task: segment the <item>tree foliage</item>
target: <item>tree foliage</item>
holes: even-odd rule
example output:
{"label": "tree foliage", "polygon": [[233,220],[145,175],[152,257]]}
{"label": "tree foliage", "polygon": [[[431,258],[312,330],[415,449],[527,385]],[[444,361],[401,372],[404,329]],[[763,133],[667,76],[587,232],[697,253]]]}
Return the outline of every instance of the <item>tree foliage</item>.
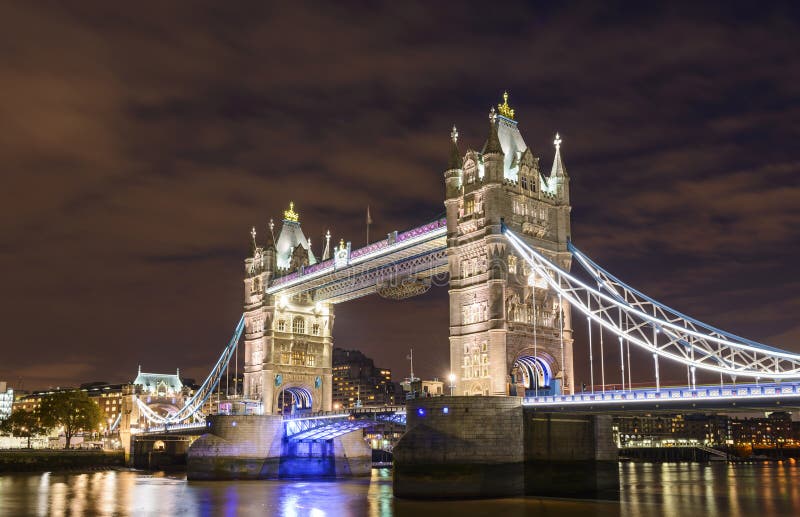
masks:
{"label": "tree foliage", "polygon": [[26,437],[28,440],[28,449],[31,445],[31,437],[44,433],[46,429],[40,425],[38,414],[34,412],[29,412],[21,409],[17,409],[6,419],[0,422],[0,432],[18,437]]}
{"label": "tree foliage", "polygon": [[47,395],[42,400],[40,408],[40,417],[43,425],[50,428],[62,427],[66,441],[65,448],[69,448],[72,437],[79,431],[93,431],[97,429],[102,419],[102,412],[98,405],[91,400],[86,392],[78,390],[59,392]]}

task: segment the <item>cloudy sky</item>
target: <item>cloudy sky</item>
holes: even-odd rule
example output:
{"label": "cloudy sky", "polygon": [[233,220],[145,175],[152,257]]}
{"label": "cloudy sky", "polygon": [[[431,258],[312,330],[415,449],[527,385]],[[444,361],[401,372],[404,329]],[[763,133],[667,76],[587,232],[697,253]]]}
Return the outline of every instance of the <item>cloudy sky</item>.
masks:
{"label": "cloudy sky", "polygon": [[[507,88],[524,138],[548,170],[553,156],[553,133],[561,132],[563,157],[572,179],[573,239],[586,253],[637,288],[707,322],[776,346],[800,351],[800,180],[800,12],[790,3],[748,8],[747,3],[693,4],[657,9],[633,3],[505,3],[388,3],[210,2],[141,4],[12,2],[0,5],[0,171],[0,271],[2,276],[0,378],[27,389],[100,380],[123,382],[134,378],[138,364],[150,372],[176,369],[202,379],[228,339],[241,310],[243,265],[251,225],[261,231],[293,200],[318,251],[325,230],[358,244],[363,239],[365,206],[372,206],[374,235],[416,226],[442,213],[450,126],[459,126],[462,147],[480,148],[485,138],[487,111]],[[401,377],[407,374],[406,349],[414,346],[418,373],[426,377],[445,375],[448,367],[446,288],[403,303],[371,298],[337,306],[336,345],[361,349]],[[576,343],[578,381],[586,377],[584,343]]]}

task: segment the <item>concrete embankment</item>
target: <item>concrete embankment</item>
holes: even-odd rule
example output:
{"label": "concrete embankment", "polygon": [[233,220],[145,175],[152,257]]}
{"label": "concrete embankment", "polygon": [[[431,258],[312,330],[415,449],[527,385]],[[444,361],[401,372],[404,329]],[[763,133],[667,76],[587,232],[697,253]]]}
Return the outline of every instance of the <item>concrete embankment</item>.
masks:
{"label": "concrete embankment", "polygon": [[52,471],[67,470],[84,470],[101,469],[124,466],[124,455],[122,451],[114,452],[87,450],[7,450],[0,452],[0,472]]}

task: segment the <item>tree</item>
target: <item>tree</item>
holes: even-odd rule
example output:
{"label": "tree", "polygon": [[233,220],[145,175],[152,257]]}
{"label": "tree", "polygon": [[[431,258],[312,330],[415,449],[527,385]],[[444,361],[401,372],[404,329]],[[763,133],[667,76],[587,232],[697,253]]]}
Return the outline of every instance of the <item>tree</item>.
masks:
{"label": "tree", "polygon": [[58,392],[48,395],[42,399],[40,410],[41,421],[44,426],[52,428],[62,426],[66,441],[65,448],[69,448],[72,437],[80,430],[93,431],[97,429],[102,419],[102,412],[98,405],[89,398],[86,392],[78,390]]}
{"label": "tree", "polygon": [[0,432],[9,434],[14,436],[27,438],[27,446],[31,449],[31,437],[42,433],[46,430],[40,424],[38,415],[34,412],[29,412],[21,409],[17,409],[6,419],[0,422]]}

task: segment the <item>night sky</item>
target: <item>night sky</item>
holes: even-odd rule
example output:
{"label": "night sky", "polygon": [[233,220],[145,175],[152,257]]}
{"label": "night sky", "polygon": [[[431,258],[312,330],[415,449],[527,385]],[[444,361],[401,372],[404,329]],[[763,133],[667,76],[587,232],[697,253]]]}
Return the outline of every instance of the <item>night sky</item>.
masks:
{"label": "night sky", "polygon": [[[507,89],[524,138],[547,172],[553,159],[553,134],[561,132],[563,159],[571,177],[573,238],[578,247],[628,283],[687,314],[753,339],[800,352],[800,180],[800,16],[796,4],[758,3],[757,8],[690,4],[659,9],[634,3],[509,3],[369,3],[231,2],[156,3],[70,2],[71,6],[19,1],[0,5],[0,116],[2,324],[0,379],[27,389],[94,381],[132,381],[139,363],[145,371],[181,372],[201,380],[225,345],[241,312],[243,264],[253,224],[263,237],[270,217],[278,221],[290,200],[295,201],[304,231],[319,256],[325,230],[363,246],[366,205],[372,207],[373,237],[419,225],[442,214],[450,127],[459,126],[461,150],[480,149],[487,135],[487,111]],[[398,303],[373,297],[336,306],[335,345],[362,350],[400,378],[407,375],[407,348],[414,346],[416,374],[444,377],[449,367],[447,290],[439,287],[418,298]],[[575,352],[578,384],[588,377],[580,332]],[[634,380],[651,377],[649,355],[637,354]]]}

